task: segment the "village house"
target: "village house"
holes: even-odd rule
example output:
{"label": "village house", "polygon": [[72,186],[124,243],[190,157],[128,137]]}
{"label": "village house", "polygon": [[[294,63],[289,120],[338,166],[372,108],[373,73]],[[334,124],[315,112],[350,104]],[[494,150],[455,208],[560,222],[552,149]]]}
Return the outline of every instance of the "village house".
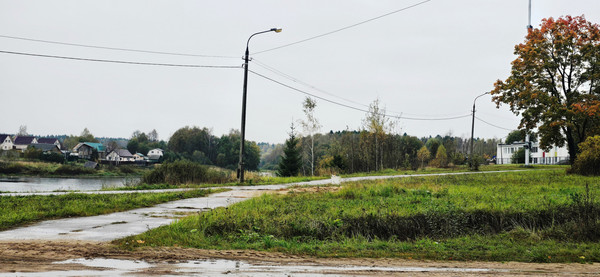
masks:
{"label": "village house", "polygon": [[140,153],[135,153],[133,156],[135,161],[138,162],[138,161],[142,161],[146,160],[146,156]]}
{"label": "village house", "polygon": [[29,145],[36,143],[38,143],[37,139],[35,137],[31,136],[16,136],[13,143],[13,149],[22,150],[20,151],[25,151]]}
{"label": "village house", "polygon": [[148,155],[147,155],[150,160],[159,160],[163,155],[163,150],[159,148],[155,148],[157,149],[153,149],[148,152]]}
{"label": "village house", "polygon": [[62,149],[62,146],[60,142],[57,138],[38,138],[37,141],[37,143],[42,144],[53,144],[57,146],[58,146],[59,149]]}
{"label": "village house", "polygon": [[[544,151],[540,148],[538,142],[531,142],[530,157],[530,164],[557,164],[564,163],[569,161],[569,156],[567,147],[552,147],[548,152]],[[525,147],[526,143],[524,142],[515,142],[511,144],[498,144],[497,147],[496,164],[510,164],[512,163],[511,159],[514,153]]]}
{"label": "village house", "polygon": [[73,151],[70,155],[77,156],[81,159],[91,159],[94,151],[98,153],[97,159],[104,159],[106,155],[106,153],[105,146],[100,143],[88,142],[78,143],[73,149]]}
{"label": "village house", "polygon": [[61,150],[60,150],[59,146],[58,146],[54,144],[42,143],[35,143],[28,146],[30,147],[41,150],[42,152],[47,154],[49,153],[53,153],[62,154]]}
{"label": "village house", "polygon": [[121,162],[134,162],[135,160],[134,155],[133,155],[126,149],[116,149],[112,151],[107,155],[106,156],[106,160],[112,162],[120,163]]}
{"label": "village house", "polygon": [[0,134],[0,150],[5,150],[3,151],[12,150],[14,145],[12,139],[10,135],[2,134]]}

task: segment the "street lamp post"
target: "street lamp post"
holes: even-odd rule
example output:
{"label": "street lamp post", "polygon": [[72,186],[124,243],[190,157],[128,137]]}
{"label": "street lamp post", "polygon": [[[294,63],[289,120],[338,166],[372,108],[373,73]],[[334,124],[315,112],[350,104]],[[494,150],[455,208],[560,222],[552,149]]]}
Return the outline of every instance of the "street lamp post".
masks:
{"label": "street lamp post", "polygon": [[255,33],[248,38],[247,45],[245,52],[244,63],[244,76],[243,93],[242,106],[241,129],[241,137],[239,159],[239,163],[237,175],[240,183],[244,183],[244,165],[243,156],[245,148],[245,133],[246,111],[247,87],[248,73],[249,51],[249,43],[251,38],[256,35],[270,32],[274,32],[279,33],[283,29],[273,28],[272,29]]}
{"label": "street lamp post", "polygon": [[478,98],[485,95],[489,93],[490,92],[486,92],[476,97],[473,102],[472,119],[472,128],[470,146],[470,152],[469,159],[472,163],[473,155],[473,151],[474,133],[474,129],[475,111],[475,103]]}

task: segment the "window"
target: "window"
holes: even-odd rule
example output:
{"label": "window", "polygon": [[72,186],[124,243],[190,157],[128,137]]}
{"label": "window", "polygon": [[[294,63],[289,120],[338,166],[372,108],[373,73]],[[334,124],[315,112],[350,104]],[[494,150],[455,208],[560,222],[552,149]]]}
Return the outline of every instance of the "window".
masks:
{"label": "window", "polygon": [[538,151],[538,147],[532,147],[531,150],[532,153],[537,153]]}

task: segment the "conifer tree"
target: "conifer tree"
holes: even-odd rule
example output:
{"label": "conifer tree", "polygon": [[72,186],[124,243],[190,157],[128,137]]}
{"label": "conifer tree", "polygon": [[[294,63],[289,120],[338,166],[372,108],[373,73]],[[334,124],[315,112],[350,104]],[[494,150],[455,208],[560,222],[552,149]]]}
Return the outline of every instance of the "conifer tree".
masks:
{"label": "conifer tree", "polygon": [[298,144],[299,140],[296,136],[293,123],[292,122],[291,128],[291,132],[289,133],[289,137],[286,141],[282,157],[279,163],[279,168],[277,174],[284,177],[294,176],[298,175],[301,166],[301,162],[300,149],[298,148]]}

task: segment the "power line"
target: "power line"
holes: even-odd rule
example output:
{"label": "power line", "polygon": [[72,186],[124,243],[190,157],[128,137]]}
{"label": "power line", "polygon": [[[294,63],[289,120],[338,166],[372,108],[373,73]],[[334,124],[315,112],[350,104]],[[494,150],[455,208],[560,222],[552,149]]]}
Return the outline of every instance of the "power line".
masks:
{"label": "power line", "polygon": [[303,85],[320,92],[337,98],[357,105],[363,106],[368,108],[368,105],[365,105],[361,103],[356,102],[352,100],[341,97],[323,90],[316,87],[300,80],[294,77],[265,64],[255,59],[252,59],[252,61],[261,67],[287,79],[292,81]]}
{"label": "power line", "polygon": [[[311,96],[333,104],[355,110],[367,113],[370,111],[363,109],[359,108],[331,100],[305,91],[291,86],[271,78],[251,70],[247,70],[250,72],[258,76],[278,84],[285,87],[303,94]],[[393,115],[388,116],[399,119],[413,120],[426,121],[437,121],[458,119],[463,118],[470,117],[472,114],[461,115],[461,116],[441,118],[419,118],[399,116]]]}
{"label": "power line", "polygon": [[[292,76],[263,63],[255,59],[251,59],[257,65],[278,75],[294,82],[308,87],[317,91],[337,98],[366,108],[369,108],[369,106],[334,94],[318,88],[312,85],[302,81]],[[408,113],[389,110],[386,111],[397,114],[400,114],[400,118],[404,114],[409,115],[427,117],[434,117],[432,118],[443,116],[449,117],[456,116],[464,116],[461,114],[460,115],[456,114],[432,115],[414,114]]]}
{"label": "power line", "polygon": [[141,65],[156,66],[179,67],[207,68],[241,68],[241,66],[217,65],[206,65],[184,64],[180,64],[158,63],[136,62],[130,61],[110,60],[100,59],[82,58],[74,57],[60,56],[40,54],[30,53],[17,52],[7,51],[0,50],[0,53],[8,54],[29,56],[49,58],[62,59],[82,61],[111,63],[126,64]]}
{"label": "power line", "polygon": [[253,53],[254,54],[258,54],[275,50],[294,45],[315,39],[336,33],[342,31],[379,19],[396,13],[410,9],[428,2],[432,0],[426,0],[400,9],[399,9],[379,16],[362,21],[351,25],[322,34],[298,41],[273,48]]}
{"label": "power line", "polygon": [[232,56],[210,55],[192,54],[182,53],[166,52],[146,50],[135,49],[123,48],[111,47],[91,45],[71,43],[55,41],[35,39],[30,38],[18,37],[14,36],[0,35],[0,37],[5,38],[19,40],[47,43],[52,44],[73,46],[80,47],[100,49],[122,51],[133,52],[146,53],[167,55],[182,56],[193,57],[216,58],[232,58],[239,59],[239,57]]}
{"label": "power line", "polygon": [[497,128],[509,131],[513,131],[513,129],[506,128],[498,126],[494,124],[488,122],[476,116],[475,117],[475,118],[484,123]]}

